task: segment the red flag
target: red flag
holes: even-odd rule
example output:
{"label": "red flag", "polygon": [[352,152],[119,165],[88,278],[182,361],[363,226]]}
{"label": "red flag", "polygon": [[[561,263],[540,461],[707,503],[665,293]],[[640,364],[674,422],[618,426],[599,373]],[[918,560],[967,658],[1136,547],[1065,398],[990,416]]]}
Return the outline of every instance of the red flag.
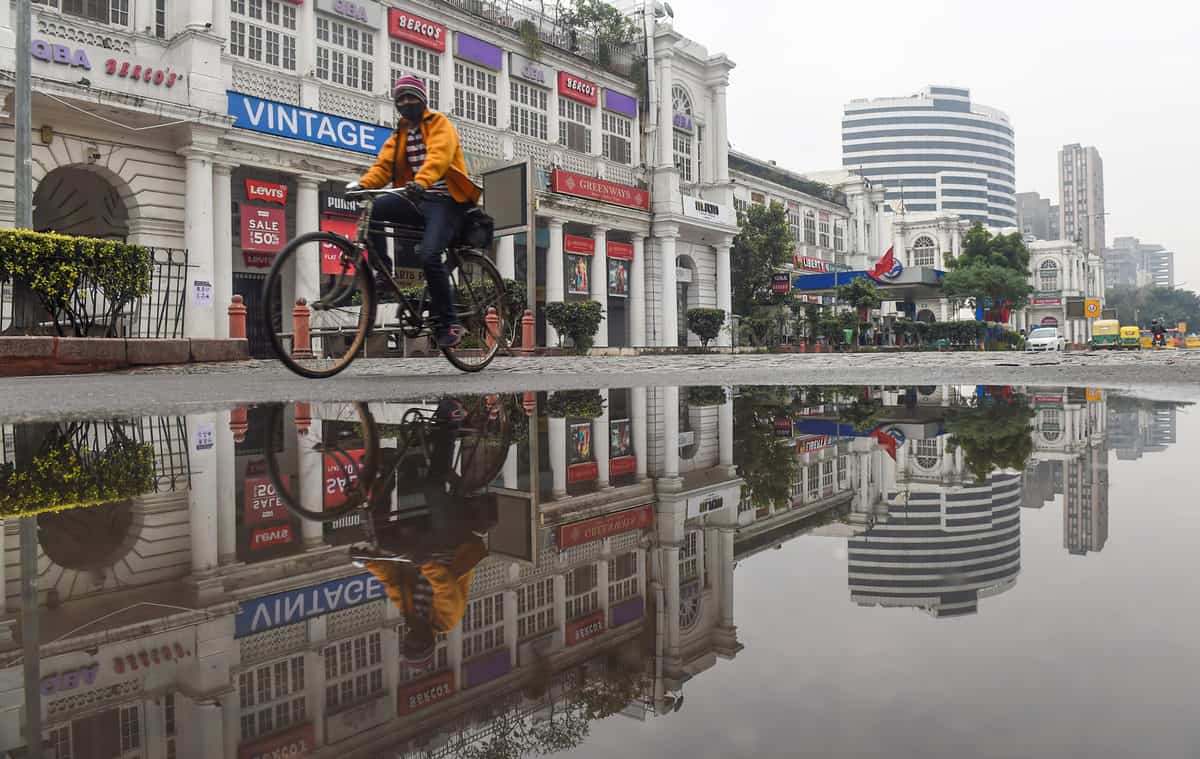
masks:
{"label": "red flag", "polygon": [[880,446],[884,447],[885,450],[894,461],[897,459],[897,453],[898,441],[893,437],[885,432],[880,427],[870,433],[870,437],[874,438]]}
{"label": "red flag", "polygon": [[872,270],[871,275],[873,279],[878,279],[884,274],[888,273],[893,267],[895,262],[894,253],[894,247],[889,247],[889,249]]}

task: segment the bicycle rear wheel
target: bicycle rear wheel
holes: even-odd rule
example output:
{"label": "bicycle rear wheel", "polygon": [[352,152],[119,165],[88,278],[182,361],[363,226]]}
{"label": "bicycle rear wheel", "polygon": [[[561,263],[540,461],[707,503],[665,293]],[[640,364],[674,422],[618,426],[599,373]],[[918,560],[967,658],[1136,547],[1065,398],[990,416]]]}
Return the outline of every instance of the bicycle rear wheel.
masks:
{"label": "bicycle rear wheel", "polygon": [[[493,263],[483,255],[474,251],[461,251],[454,254],[458,261],[450,273],[458,317],[464,329],[462,341],[456,347],[443,349],[444,356],[457,368],[465,372],[478,372],[489,364],[506,341],[503,279]],[[494,320],[489,323],[489,313],[494,311]]]}
{"label": "bicycle rear wheel", "polygon": [[485,488],[499,476],[509,455],[514,432],[509,413],[509,406],[504,395],[493,394],[459,398],[466,412],[458,437],[459,441],[452,470],[456,473],[454,479],[456,492],[467,493]]}
{"label": "bicycle rear wheel", "polygon": [[[300,236],[287,245],[276,257],[264,285],[263,310],[261,317],[277,356],[292,372],[308,378],[329,378],[345,369],[361,351],[374,320],[374,293],[370,270],[362,260],[360,251],[346,238],[330,232],[317,232]],[[284,290],[294,277],[298,284],[306,277],[316,276],[320,296],[309,304],[309,343],[307,351],[294,334],[293,304],[284,303]]]}

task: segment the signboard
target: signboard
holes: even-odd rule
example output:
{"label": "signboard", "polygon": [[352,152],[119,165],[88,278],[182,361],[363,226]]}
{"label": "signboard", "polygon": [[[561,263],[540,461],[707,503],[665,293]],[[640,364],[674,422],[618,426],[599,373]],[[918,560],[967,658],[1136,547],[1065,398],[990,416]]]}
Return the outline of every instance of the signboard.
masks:
{"label": "signboard", "polygon": [[312,618],[386,597],[384,586],[370,574],[360,574],[338,579],[321,584],[274,594],[240,602],[235,619],[235,639],[278,627],[303,621]]}
{"label": "signboard", "polygon": [[682,131],[691,132],[693,129],[693,121],[691,116],[686,113],[675,112],[673,115],[673,124],[674,128]]}
{"label": "signboard", "polygon": [[476,687],[496,679],[511,672],[512,666],[509,649],[506,648],[478,657],[467,662],[463,665],[463,689]]}
{"label": "signboard", "polygon": [[[244,252],[259,251],[273,254],[267,260],[266,265],[269,266],[272,258],[286,243],[286,218],[284,209],[244,204],[241,207],[241,247]],[[252,265],[248,259],[247,265]]]}
{"label": "signboard", "polygon": [[239,748],[238,759],[276,759],[281,757],[296,758],[305,756],[315,748],[315,731],[312,723],[306,723],[295,728],[246,745]]}
{"label": "signboard", "polygon": [[357,219],[361,214],[361,209],[359,201],[351,199],[339,193],[322,191],[319,194],[319,210],[321,214],[349,217]]}
{"label": "signboard", "polygon": [[324,454],[324,508],[331,509],[344,505],[348,499],[347,493],[356,486],[365,453],[365,448],[346,451],[341,451],[336,455]]}
{"label": "signboard", "polygon": [[227,114],[234,118],[233,126],[239,128],[375,156],[393,132],[390,127],[372,124],[273,101],[266,100],[227,90]]}
{"label": "signboard", "polygon": [[247,200],[252,201],[260,201],[285,205],[287,201],[287,185],[269,182],[248,178],[244,181]]}
{"label": "signboard", "polygon": [[291,544],[295,536],[294,529],[288,524],[282,524],[252,530],[250,538],[250,550],[254,551]]}
{"label": "signboard", "polygon": [[211,282],[206,280],[193,280],[193,303],[197,306],[210,306],[213,302],[213,286]]}
{"label": "signboard", "polygon": [[529,59],[512,51],[510,55],[510,76],[528,81],[548,88],[554,79],[554,71],[538,62]]}
{"label": "signboard", "polygon": [[598,610],[588,615],[568,622],[565,627],[565,645],[571,646],[585,641],[596,636],[605,631],[604,610]]}
{"label": "signboard", "polygon": [[563,241],[564,251],[568,253],[575,253],[589,255],[593,255],[595,250],[595,243],[594,239],[570,234],[564,234]]}
{"label": "signboard", "polygon": [[1085,314],[1086,318],[1093,319],[1099,318],[1101,314],[1102,306],[1100,299],[1096,298],[1085,299]]}
{"label": "signboard", "polygon": [[373,29],[379,29],[382,25],[382,6],[372,0],[315,0],[315,7],[317,11],[325,12],[360,23]]}
{"label": "signboard", "polygon": [[585,462],[569,466],[567,473],[567,482],[571,484],[596,480],[599,472],[597,462]]}
{"label": "signboard", "polygon": [[90,686],[96,683],[99,664],[93,663],[79,668],[57,673],[44,677],[40,682],[40,692],[43,697],[49,696],[73,690],[83,686]]}
{"label": "signboard", "polygon": [[638,110],[638,103],[636,98],[606,88],[604,91],[604,109],[625,115],[630,118],[636,118]]}
{"label": "signboard", "polygon": [[641,596],[636,596],[620,603],[610,608],[610,625],[614,628],[637,620],[643,618],[645,605],[644,600]]}
{"label": "signboard", "polygon": [[735,223],[733,213],[729,207],[697,197],[686,195],[681,195],[682,212],[685,217],[706,221],[731,225]]}
{"label": "signboard", "polygon": [[771,289],[774,294],[786,294],[792,289],[791,277],[788,273],[774,273],[772,277]]}
{"label": "signboard", "polygon": [[807,453],[822,450],[829,447],[832,443],[831,439],[825,435],[812,435],[796,440],[796,451],[799,453]]}
{"label": "signboard", "polygon": [[388,709],[385,695],[352,708],[326,717],[324,735],[324,745],[329,745],[366,731],[381,724],[388,719]]}
{"label": "signboard", "polygon": [[609,515],[564,525],[558,528],[557,539],[557,548],[562,549],[598,540],[618,534],[648,528],[653,524],[654,516],[653,506],[649,504],[622,511]]}
{"label": "signboard", "polygon": [[773,424],[774,436],[778,438],[787,438],[792,436],[793,432],[793,424],[790,417],[779,417],[775,419]]}
{"label": "signboard", "polygon": [[552,172],[551,189],[555,192],[642,210],[649,209],[649,191],[638,188],[598,179],[556,168]]}
{"label": "signboard", "polygon": [[215,425],[210,422],[199,422],[195,429],[195,450],[200,451],[210,450],[214,448],[215,444]]}
{"label": "signboard", "polygon": [[565,71],[560,71],[558,77],[558,91],[560,95],[589,106],[596,106],[598,102],[598,96],[599,88],[595,83],[572,75]]}
{"label": "signboard", "polygon": [[243,523],[247,525],[255,525],[286,518],[288,513],[277,492],[272,480],[268,477],[247,477],[244,484],[243,495]]}
{"label": "signboard", "polygon": [[496,71],[501,70],[503,65],[503,52],[501,48],[459,31],[455,33],[454,56]]}
{"label": "signboard", "polygon": [[[337,275],[352,276],[355,272],[355,266],[351,264],[345,264],[342,260],[342,249],[330,243],[321,242],[321,274],[326,275]],[[358,220],[339,216],[322,216],[319,223],[320,230],[331,232],[353,239],[357,234],[357,228]]]}
{"label": "signboard", "polygon": [[413,43],[422,47],[439,52],[446,51],[446,28],[441,25],[397,8],[389,8],[388,31],[391,37]]}
{"label": "signboard", "polygon": [[32,38],[28,50],[34,74],[61,81],[77,82],[81,76],[95,77],[91,86],[107,91],[186,103],[189,97],[189,90],[184,84],[185,74],[158,60],[140,59],[132,55],[132,48],[126,36],[108,36],[93,27],[88,27],[86,33],[62,24],[59,17],[38,15],[38,32],[67,40],[66,44]]}
{"label": "signboard", "polygon": [[1030,300],[1030,304],[1034,306],[1058,306],[1062,305],[1062,298],[1058,297],[1032,297]]}
{"label": "signboard", "polygon": [[820,273],[824,273],[832,270],[831,263],[822,259],[794,254],[793,257],[793,264],[798,268],[805,271]]}
{"label": "signboard", "polygon": [[612,258],[626,260],[632,260],[634,256],[634,248],[632,244],[618,241],[606,241],[606,247],[607,257]]}
{"label": "signboard", "polygon": [[401,687],[397,690],[397,714],[402,717],[425,708],[448,698],[455,694],[455,677],[454,672],[450,671],[434,675]]}
{"label": "signboard", "polygon": [[610,459],[610,476],[616,476],[632,474],[636,472],[637,464],[637,460],[635,456],[623,456]]}

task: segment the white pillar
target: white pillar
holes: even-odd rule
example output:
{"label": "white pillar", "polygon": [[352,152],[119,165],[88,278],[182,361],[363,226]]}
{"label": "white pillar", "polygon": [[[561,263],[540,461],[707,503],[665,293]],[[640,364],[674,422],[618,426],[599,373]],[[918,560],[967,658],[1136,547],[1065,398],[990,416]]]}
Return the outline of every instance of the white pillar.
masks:
{"label": "white pillar", "polygon": [[667,637],[666,646],[669,656],[677,658],[680,648],[680,630],[679,621],[681,594],[679,564],[679,545],[666,545],[662,547],[663,564],[663,581],[665,596],[667,623]]}
{"label": "white pillar", "polygon": [[610,487],[610,427],[609,392],[606,388],[599,391],[603,402],[603,412],[593,423],[593,448],[598,468],[598,484],[600,488]]}
{"label": "white pillar", "polygon": [[566,592],[565,575],[561,574],[556,574],[553,578],[553,587],[554,617],[557,622],[557,645],[561,646],[565,644],[566,602]]}
{"label": "white pillar", "polygon": [[550,461],[552,472],[552,497],[557,499],[566,495],[566,477],[567,473],[566,452],[566,419],[550,417],[548,421],[548,440]]}
{"label": "white pillar", "polygon": [[504,488],[512,490],[517,488],[519,479],[519,473],[518,469],[519,459],[519,452],[517,443],[512,443],[509,447],[502,470],[502,484]]}
{"label": "white pillar", "polygon": [[713,123],[711,131],[715,155],[714,170],[714,181],[719,184],[729,183],[728,158],[727,117],[726,96],[728,77],[724,76],[713,88],[713,96],[714,106]]}
{"label": "white pillar", "polygon": [[[310,304],[320,299],[320,281],[319,246],[308,245],[295,256],[295,274],[296,280],[295,299],[304,298]],[[319,230],[318,179],[307,175],[297,176],[296,237]]]}
{"label": "white pillar", "polygon": [[659,166],[671,166],[673,162],[673,102],[672,97],[673,79],[672,50],[666,49],[658,53],[659,67],[659,81],[658,152]]}
{"label": "white pillar", "polygon": [[716,254],[716,292],[717,308],[724,311],[726,320],[716,341],[717,346],[727,347],[731,345],[732,305],[730,251],[732,240],[722,242],[715,246]]}
{"label": "white pillar", "polygon": [[646,330],[645,266],[645,250],[644,239],[640,233],[635,233],[632,240],[633,250],[633,257],[630,269],[628,312],[630,323],[630,347],[647,347]]}
{"label": "white pillar", "polygon": [[723,527],[718,532],[717,538],[719,543],[720,552],[719,556],[720,562],[719,570],[723,581],[722,595],[720,600],[721,620],[721,627],[732,627],[734,623],[734,584],[733,577],[734,555],[734,542],[735,532],[733,528]]}
{"label": "white pillar", "polygon": [[733,466],[734,436],[734,424],[733,403],[730,388],[722,388],[726,395],[726,401],[720,406],[718,424],[719,448],[719,464],[726,467]]}
{"label": "white pillar", "polygon": [[[323,453],[315,448],[322,439],[323,432],[321,419],[313,418],[306,433],[296,429],[296,441],[299,478],[299,495],[302,507],[307,510],[321,512],[323,508],[325,482]],[[301,532],[305,549],[316,547],[323,543],[323,523],[310,519],[301,519]]]}
{"label": "white pillar", "polygon": [[591,285],[591,300],[600,304],[602,311],[601,321],[593,343],[595,347],[603,348],[608,347],[608,319],[607,312],[608,308],[607,291],[607,228],[596,226],[593,233],[595,250],[592,260]]}
{"label": "white pillar", "polygon": [[515,235],[506,235],[497,239],[496,256],[497,267],[501,276],[506,279],[515,279],[516,275],[515,256]]}
{"label": "white pillar", "polygon": [[[549,237],[549,246],[546,257],[546,269],[545,300],[547,305],[554,302],[560,302],[564,301],[564,295],[563,224],[562,220],[552,219],[548,221]],[[547,346],[554,346],[558,344],[559,337],[556,329],[547,323],[546,330],[546,336]],[[532,239],[528,244],[537,244]]]}
{"label": "white pillar", "polygon": [[216,427],[219,415],[213,413],[191,415],[187,417],[188,442],[190,449],[191,480],[188,495],[189,534],[191,547],[191,567],[194,576],[202,577],[212,572],[218,564],[218,464],[216,446]]}
{"label": "white pillar", "polygon": [[196,282],[203,283],[201,287],[210,288],[215,278],[213,242],[214,227],[213,218],[213,179],[212,152],[193,146],[179,151],[185,158],[186,169],[185,192],[185,216],[184,220],[185,244],[188,250],[188,275],[186,279],[185,336],[192,338],[212,338],[214,334],[214,308],[209,288],[208,303],[198,303],[196,297]]}
{"label": "white pillar", "polygon": [[658,239],[660,257],[661,281],[659,345],[661,347],[678,347],[676,262],[676,239],[679,231],[675,229],[663,229]]}
{"label": "white pillar", "polygon": [[647,390],[645,386],[631,388],[631,419],[634,454],[636,458],[636,474],[639,481],[646,479],[648,454],[647,447],[648,434],[647,429]]}
{"label": "white pillar", "polygon": [[237,514],[236,499],[237,484],[236,471],[236,453],[233,433],[230,427],[230,412],[226,410],[217,414],[215,433],[216,443],[217,482],[218,556],[219,563],[226,564],[236,560],[236,518]]}
{"label": "white pillar", "polygon": [[664,469],[661,476],[668,478],[674,478],[679,476],[679,388],[675,386],[661,387],[662,407],[662,412],[664,423]]}
{"label": "white pillar", "polygon": [[231,173],[234,166],[226,162],[213,162],[212,198],[213,202],[213,271],[214,335],[219,338],[229,338],[229,323],[227,310],[232,301],[232,206]]}

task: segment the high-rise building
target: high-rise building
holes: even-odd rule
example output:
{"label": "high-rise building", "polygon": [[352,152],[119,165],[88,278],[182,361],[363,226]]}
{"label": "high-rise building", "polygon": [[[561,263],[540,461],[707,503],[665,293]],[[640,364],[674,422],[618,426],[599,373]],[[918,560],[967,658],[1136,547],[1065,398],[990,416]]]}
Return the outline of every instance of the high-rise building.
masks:
{"label": "high-rise building", "polygon": [[1016,194],[1018,217],[1018,227],[1023,234],[1032,236],[1039,240],[1060,240],[1060,226],[1059,221],[1060,209],[1058,205],[1052,204],[1050,198],[1042,198],[1038,192],[1025,192]]}
{"label": "high-rise building", "polygon": [[1150,243],[1142,243],[1137,237],[1116,237],[1112,246],[1104,251],[1105,280],[1109,287],[1150,287],[1173,288],[1175,284],[1173,252],[1167,250],[1161,245]]}
{"label": "high-rise building", "polygon": [[845,105],[842,126],[844,167],[885,185],[886,199],[893,207],[902,200],[907,211],[947,211],[992,227],[1016,227],[1014,133],[1006,113],[972,102],[966,88],[930,86],[910,97],[858,99]]}
{"label": "high-rise building", "polygon": [[1103,163],[1096,147],[1084,147],[1078,144],[1070,144],[1063,147],[1059,152],[1058,169],[1059,173],[1060,224],[1063,239],[1079,242],[1091,254],[1100,255],[1106,246],[1105,213],[1103,178]]}

